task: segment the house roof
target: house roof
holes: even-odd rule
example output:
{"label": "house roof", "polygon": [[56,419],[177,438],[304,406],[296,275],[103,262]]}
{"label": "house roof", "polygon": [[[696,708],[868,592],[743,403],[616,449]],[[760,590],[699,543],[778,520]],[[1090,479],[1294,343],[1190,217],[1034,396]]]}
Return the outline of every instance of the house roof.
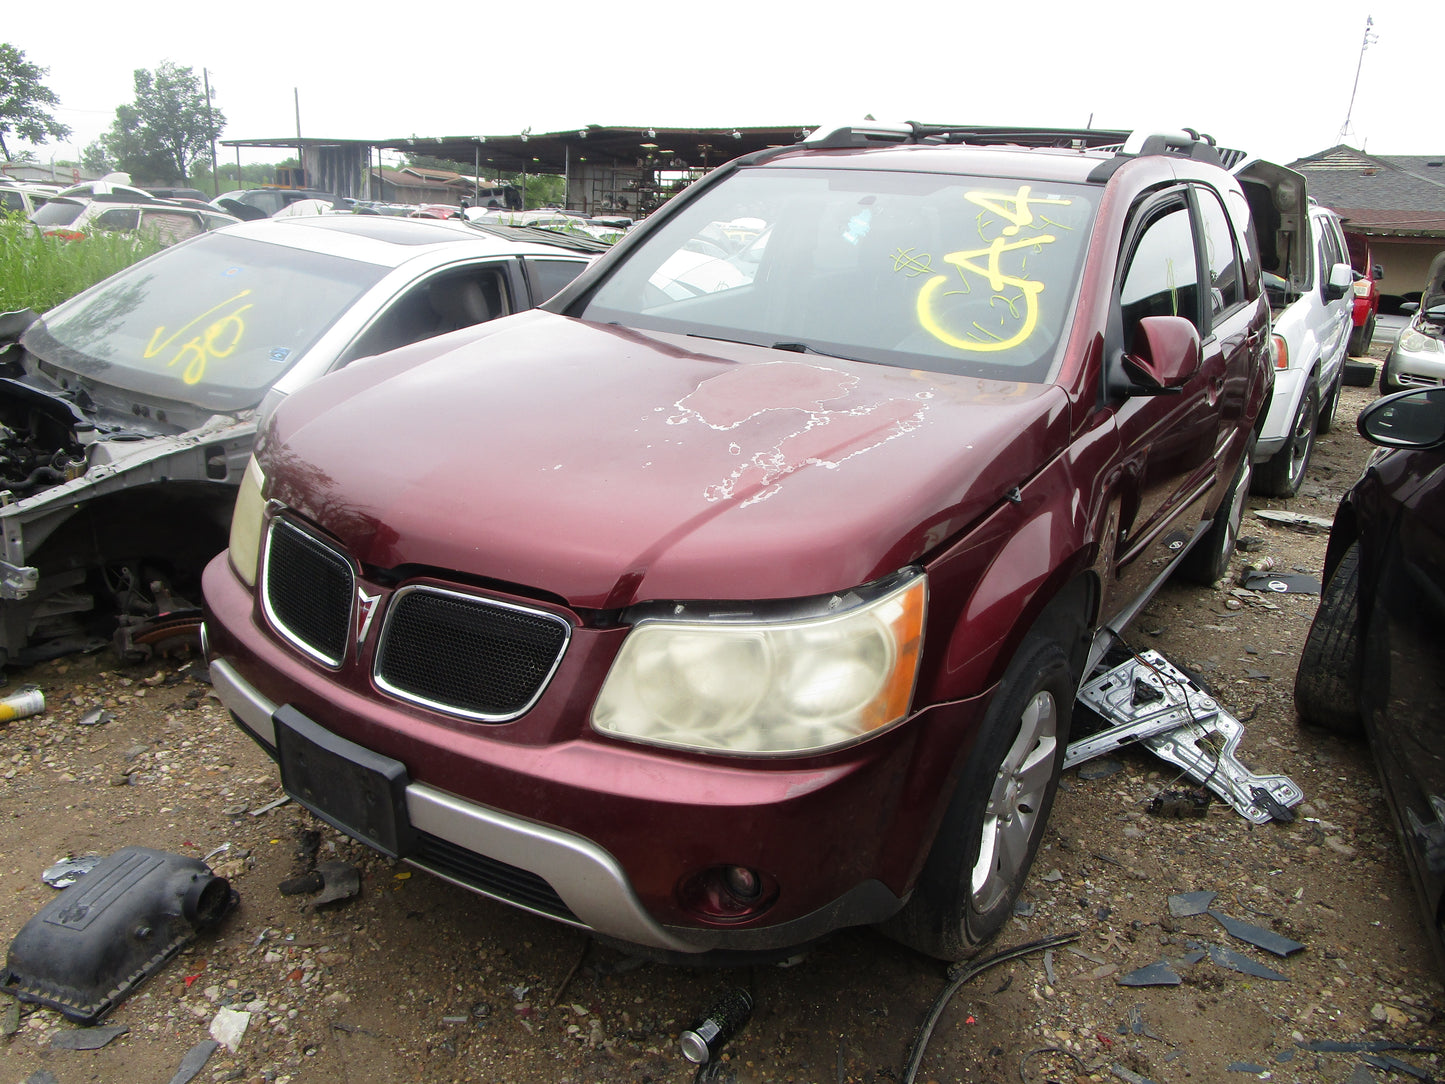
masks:
{"label": "house roof", "polygon": [[1348,230],[1359,233],[1406,236],[1445,236],[1445,155],[1372,155],[1341,144],[1289,164],[1306,176],[1310,195],[1343,216]]}

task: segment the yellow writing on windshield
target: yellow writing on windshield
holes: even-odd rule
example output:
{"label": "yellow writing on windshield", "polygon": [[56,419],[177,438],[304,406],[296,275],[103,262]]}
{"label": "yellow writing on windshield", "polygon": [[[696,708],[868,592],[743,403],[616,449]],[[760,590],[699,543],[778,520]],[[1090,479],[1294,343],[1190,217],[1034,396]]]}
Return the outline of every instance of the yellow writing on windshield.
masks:
{"label": "yellow writing on windshield", "polygon": [[[188,384],[196,384],[203,378],[208,362],[213,358],[228,357],[238,347],[245,330],[243,315],[254,303],[240,304],[252,291],[245,289],[199,314],[167,336],[165,325],[156,328],[142,356],[148,360],[167,353],[174,347],[174,351],[165,362],[166,367],[174,367],[184,362],[183,379]],[[191,338],[179,341],[193,331]]]}
{"label": "yellow writing on windshield", "polygon": [[[1034,206],[1071,204],[1069,199],[1031,196],[1031,186],[1022,185],[1012,194],[981,191],[966,192],[965,199],[981,208],[978,218],[980,239],[986,242],[983,246],[945,254],[944,261],[955,266],[964,288],[954,291],[942,290],[951,278],[943,273],[933,276],[920,288],[916,306],[919,322],[931,335],[950,346],[966,351],[989,352],[1005,351],[1029,339],[1037,325],[1040,296],[1046,284],[1027,277],[1027,252],[1041,252],[1056,240],[1055,234],[1040,232],[1044,227],[1060,225],[1034,213]],[[973,293],[971,275],[986,283],[992,294],[988,304],[991,309],[1002,303],[1004,310],[998,325],[1006,330],[1011,321],[1014,326],[1007,338],[973,319],[965,331],[946,327],[938,308],[942,298],[959,293]],[[1001,220],[1008,222],[992,238],[985,236]],[[1005,257],[1010,257],[1010,273],[1006,270]]]}

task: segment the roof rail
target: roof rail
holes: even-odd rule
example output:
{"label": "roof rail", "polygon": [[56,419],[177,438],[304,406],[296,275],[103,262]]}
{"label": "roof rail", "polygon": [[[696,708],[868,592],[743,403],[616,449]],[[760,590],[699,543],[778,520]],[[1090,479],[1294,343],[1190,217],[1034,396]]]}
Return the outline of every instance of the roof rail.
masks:
{"label": "roof rail", "polygon": [[915,135],[915,125],[909,122],[902,123],[868,122],[819,127],[802,141],[803,146],[819,149],[829,149],[863,147],[875,143],[898,143],[910,141]]}
{"label": "roof rail", "polygon": [[1213,137],[1187,128],[1176,131],[1155,132],[1135,131],[1125,141],[1119,153],[1130,156],[1157,154],[1175,154],[1216,164],[1222,164]]}

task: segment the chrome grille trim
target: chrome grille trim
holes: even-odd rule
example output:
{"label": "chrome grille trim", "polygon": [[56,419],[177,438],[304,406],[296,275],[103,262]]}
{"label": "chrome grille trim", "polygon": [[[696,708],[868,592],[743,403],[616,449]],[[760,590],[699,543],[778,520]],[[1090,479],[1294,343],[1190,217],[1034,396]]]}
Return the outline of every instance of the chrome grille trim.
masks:
{"label": "chrome grille trim", "polygon": [[[259,594],[264,614],[271,627],[287,642],[309,657],[331,669],[339,669],[344,660],[354,622],[353,614],[356,592],[356,572],[352,563],[344,553],[287,519],[276,515],[268,524],[263,552]],[[347,580],[347,604],[345,614],[346,633],[342,638],[341,651],[334,655],[308,640],[302,632],[292,627],[277,610],[272,599],[272,576],[273,552],[278,532],[286,532],[299,544],[312,547],[321,558],[336,568],[344,569]]]}
{"label": "chrome grille trim", "polygon": [[[523,606],[484,596],[427,585],[410,585],[397,590],[388,601],[373,665],[373,679],[379,688],[397,699],[452,715],[481,722],[494,723],[505,722],[518,718],[532,708],[548,686],[567,651],[572,631],[572,624],[556,613],[537,608]],[[449,600],[477,610],[500,611],[546,621],[556,626],[560,633],[555,652],[543,674],[535,680],[535,685],[525,702],[511,711],[496,713],[474,710],[460,704],[424,695],[401,686],[386,676],[389,654],[396,628],[396,618],[408,595],[422,595]]]}

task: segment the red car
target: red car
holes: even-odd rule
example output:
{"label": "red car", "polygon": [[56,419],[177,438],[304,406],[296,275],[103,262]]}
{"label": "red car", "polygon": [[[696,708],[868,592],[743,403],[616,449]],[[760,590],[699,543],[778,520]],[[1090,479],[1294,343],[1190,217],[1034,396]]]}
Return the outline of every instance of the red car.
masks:
{"label": "red car", "polygon": [[1209,583],[1227,566],[1248,488],[1254,431],[1270,392],[1269,325],[1251,216],[1278,224],[1285,205],[1264,185],[1240,187],[1208,143],[1183,133],[1129,139],[1120,151],[1088,148],[1124,134],[878,126],[840,129],[734,161],[686,189],[541,310],[419,344],[352,366],[290,397],[267,426],[236,508],[230,548],[206,570],[207,636],[213,684],[242,726],[278,759],[285,788],[324,820],[379,849],[481,893],[659,954],[729,959],[801,945],[842,927],[871,923],[940,958],[968,955],[1005,923],[1045,828],[1079,682],[1165,577],[1177,570]]}
{"label": "red car", "polygon": [[1383,267],[1372,261],[1368,238],[1362,235],[1346,232],[1346,239],[1352,267],[1355,272],[1353,318],[1353,328],[1348,345],[1348,355],[1363,356],[1367,354],[1373,335],[1380,303],[1379,281],[1383,278]]}

